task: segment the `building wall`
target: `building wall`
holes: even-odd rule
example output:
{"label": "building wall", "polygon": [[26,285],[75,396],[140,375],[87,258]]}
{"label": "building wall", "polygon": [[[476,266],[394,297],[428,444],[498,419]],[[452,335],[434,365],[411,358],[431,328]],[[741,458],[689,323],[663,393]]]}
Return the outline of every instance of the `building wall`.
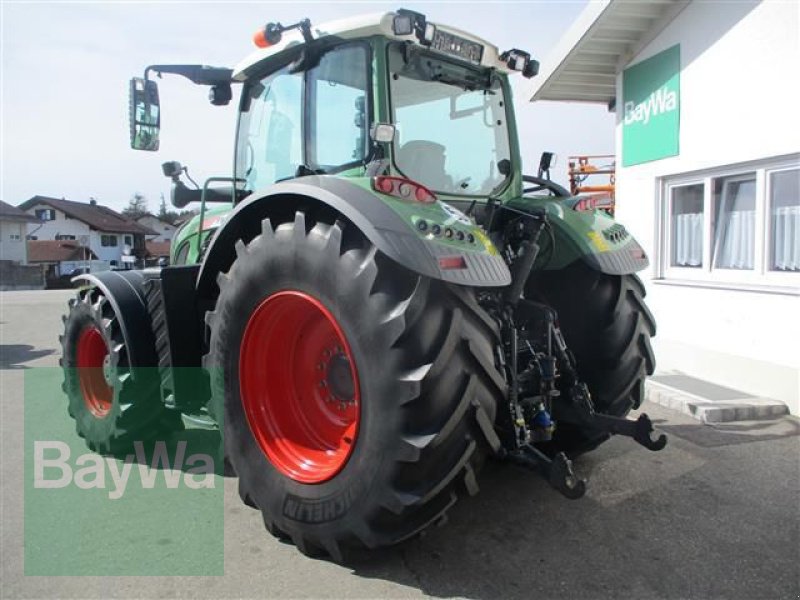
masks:
{"label": "building wall", "polygon": [[[88,236],[88,246],[99,259],[115,266],[123,267],[121,260],[124,248],[124,239],[126,235],[133,241],[133,234],[108,234],[92,230],[89,225],[79,220],[67,217],[63,212],[55,210],[55,220],[41,222],[43,224],[32,223],[28,225],[28,235],[33,235],[39,240],[55,240],[57,235],[74,235],[77,242],[81,240],[81,236]],[[113,235],[117,237],[117,246],[102,246],[102,235]],[[51,207],[45,204],[33,206],[25,212],[35,216],[36,209],[46,209]]]}
{"label": "building wall", "polygon": [[0,220],[0,260],[7,260],[23,264],[27,262],[26,257],[27,256],[25,239],[26,233],[26,223],[22,222]]}
{"label": "building wall", "polygon": [[[800,273],[786,273],[782,281],[795,288],[775,286],[766,281],[733,282],[724,279],[690,283],[665,276],[662,260],[665,183],[675,176],[787,155],[789,163],[797,163],[800,150],[800,113],[797,109],[800,85],[795,62],[800,52],[797,5],[793,2],[754,2],[724,3],[695,1],[691,3],[649,44],[622,69],[680,43],[681,54],[679,155],[617,170],[617,217],[630,229],[648,251],[653,264],[643,278],[660,328],[655,343],[659,370],[677,370],[751,393],[785,401],[793,413],[800,414],[800,295]],[[622,110],[618,110],[616,138],[619,167],[622,139]],[[622,70],[617,81],[618,98],[622,99]]]}
{"label": "building wall", "polygon": [[147,239],[158,242],[171,241],[174,235],[176,227],[164,222],[153,216],[149,215],[136,220],[138,223],[159,233],[159,236],[147,236]]}

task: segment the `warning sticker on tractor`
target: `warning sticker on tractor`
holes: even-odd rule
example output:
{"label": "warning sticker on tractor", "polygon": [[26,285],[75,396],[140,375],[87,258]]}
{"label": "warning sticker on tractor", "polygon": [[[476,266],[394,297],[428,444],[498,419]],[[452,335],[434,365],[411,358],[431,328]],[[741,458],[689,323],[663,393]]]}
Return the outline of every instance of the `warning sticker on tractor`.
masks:
{"label": "warning sticker on tractor", "polygon": [[609,251],[609,246],[607,242],[601,234],[595,231],[591,231],[587,234],[596,249],[602,252]]}
{"label": "warning sticker on tractor", "polygon": [[482,242],[487,251],[493,256],[498,256],[499,253],[494,245],[487,235],[481,230],[479,228],[475,228],[474,231],[475,236]]}

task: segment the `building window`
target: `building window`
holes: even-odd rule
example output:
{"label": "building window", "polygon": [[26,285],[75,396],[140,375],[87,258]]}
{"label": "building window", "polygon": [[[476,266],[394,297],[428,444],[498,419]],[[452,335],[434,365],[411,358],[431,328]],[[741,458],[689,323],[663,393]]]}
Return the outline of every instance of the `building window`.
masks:
{"label": "building window", "polygon": [[48,221],[55,220],[55,209],[35,209],[35,216],[38,220],[43,221]]}
{"label": "building window", "polygon": [[106,247],[117,247],[118,243],[117,235],[107,235],[103,234],[101,237],[101,246]]}
{"label": "building window", "polygon": [[21,235],[19,234],[10,234],[10,241],[21,241]]}
{"label": "building window", "polygon": [[671,266],[700,268],[703,264],[703,227],[704,207],[703,203],[704,189],[703,183],[676,186],[671,189],[671,198],[670,217],[672,226],[671,253]]}
{"label": "building window", "polygon": [[55,235],[55,240],[74,240],[76,239],[75,235],[59,234]]}
{"label": "building window", "polygon": [[714,213],[717,219],[713,226],[714,234],[713,263],[715,268],[741,269],[754,270],[755,240],[755,218],[756,204],[755,193],[756,183],[755,172],[739,176],[713,178],[714,194]]}
{"label": "building window", "polygon": [[127,235],[125,236],[124,237],[124,244],[128,246],[133,246],[133,241],[132,236]]}
{"label": "building window", "polygon": [[797,288],[800,284],[800,167],[796,158],[789,160],[777,160],[717,169],[703,173],[682,175],[666,178],[662,181],[660,230],[659,277],[666,279],[700,280],[715,283],[750,284]]}
{"label": "building window", "polygon": [[768,182],[769,196],[769,225],[771,229],[771,239],[769,265],[770,271],[800,271],[800,169],[787,169],[770,173]]}

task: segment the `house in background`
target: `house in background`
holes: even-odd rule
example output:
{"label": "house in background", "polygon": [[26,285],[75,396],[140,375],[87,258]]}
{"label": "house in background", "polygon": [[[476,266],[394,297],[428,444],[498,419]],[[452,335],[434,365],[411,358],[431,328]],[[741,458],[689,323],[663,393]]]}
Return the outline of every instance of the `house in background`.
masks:
{"label": "house in background", "polygon": [[163,220],[152,214],[147,214],[135,219],[136,222],[148,228],[157,233],[157,236],[147,236],[147,240],[155,242],[171,242],[177,227],[169,222]]}
{"label": "house in background", "polygon": [[136,261],[142,261],[146,256],[145,240],[146,236],[154,236],[158,233],[129,219],[107,207],[98,204],[93,200],[87,203],[51,198],[37,195],[21,204],[19,208],[39,220],[39,225],[28,227],[28,235],[30,240],[73,241],[89,248],[99,261],[103,261],[108,267],[115,268],[133,267]]}
{"label": "house in background", "polygon": [[98,260],[96,255],[87,246],[82,246],[79,242],[67,240],[27,240],[27,248],[29,264],[41,266],[48,286],[52,287],[54,282],[61,278],[68,278],[82,272],[96,272],[110,269],[108,263]]}
{"label": "house in background", "polygon": [[27,264],[27,255],[25,242],[28,224],[37,222],[36,218],[21,210],[5,202],[0,201],[0,260],[23,264]]}
{"label": "house in background", "polygon": [[168,261],[170,256],[170,251],[171,241],[153,241],[148,239],[146,242],[147,256],[147,265],[158,265],[160,261]]}
{"label": "house in background", "polygon": [[0,290],[19,290],[42,289],[44,285],[44,279],[40,268],[28,264],[27,249],[25,241],[28,224],[35,222],[35,218],[13,206],[0,200]]}
{"label": "house in background", "polygon": [[599,102],[616,113],[616,215],[647,249],[652,265],[642,275],[659,328],[654,344],[659,368],[785,403],[793,414],[800,414],[800,110],[800,76],[796,67],[800,35],[797,3],[748,0],[727,3],[692,0],[602,0],[590,3],[543,65],[534,85],[533,101]]}

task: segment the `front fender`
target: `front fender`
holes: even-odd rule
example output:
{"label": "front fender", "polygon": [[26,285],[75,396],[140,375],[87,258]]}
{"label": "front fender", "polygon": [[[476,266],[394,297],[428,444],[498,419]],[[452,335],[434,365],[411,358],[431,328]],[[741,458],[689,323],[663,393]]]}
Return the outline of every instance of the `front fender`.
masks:
{"label": "front fender", "polygon": [[[260,233],[262,219],[269,218],[285,221],[293,220],[295,209],[328,207],[353,223],[372,244],[390,259],[410,270],[424,276],[466,286],[503,286],[510,283],[510,273],[501,256],[476,245],[475,250],[467,249],[461,250],[425,237],[414,228],[412,223],[390,207],[373,192],[342,178],[314,175],[278,183],[252,195],[236,206],[210,244],[199,273],[197,286],[199,294],[207,296],[216,284],[217,273],[227,270],[235,259],[235,244],[240,239],[248,241]],[[441,269],[439,258],[443,256],[464,256],[465,269]]]}
{"label": "front fender", "polygon": [[149,313],[145,296],[145,284],[150,277],[157,277],[160,269],[147,269],[145,270],[115,271],[106,271],[93,274],[84,274],[73,278],[73,282],[85,282],[89,285],[100,289],[113,308],[123,334],[131,367],[158,367],[158,360],[155,350],[155,342]]}

